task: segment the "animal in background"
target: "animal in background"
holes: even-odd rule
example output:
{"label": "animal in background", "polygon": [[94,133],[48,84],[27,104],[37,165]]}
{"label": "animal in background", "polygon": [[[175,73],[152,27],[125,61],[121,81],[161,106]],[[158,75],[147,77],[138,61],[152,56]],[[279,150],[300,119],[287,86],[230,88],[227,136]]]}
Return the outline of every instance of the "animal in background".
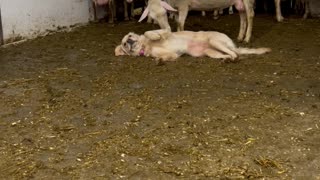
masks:
{"label": "animal in background", "polygon": [[[136,6],[142,7],[144,9],[147,4],[147,0],[123,0],[124,8],[124,16],[125,20],[131,20],[129,19],[133,20],[134,18],[134,11]],[[128,12],[130,11],[130,16],[129,18]],[[130,9],[128,7],[130,3]]]}
{"label": "animal in background", "polygon": [[[213,11],[213,19],[217,20],[217,19],[220,17],[218,16],[223,14],[223,10],[225,9],[221,9],[217,10],[217,9]],[[233,14],[233,6],[231,6],[228,8],[228,12],[230,15]],[[202,12],[202,16],[206,16],[206,11],[202,11],[201,14]]]}
{"label": "animal in background", "polygon": [[114,0],[92,0],[93,4],[92,6],[94,10],[94,20],[97,20],[97,6],[106,6],[107,8],[108,21],[109,23],[113,23],[115,18],[116,18],[116,10]]}
{"label": "animal in background", "polygon": [[158,0],[149,0],[148,3],[148,4],[141,16],[139,20],[139,22],[140,22],[148,16],[155,20],[159,25],[161,29],[164,29],[168,31],[171,31],[171,28],[168,21],[167,10],[172,11],[177,11],[169,5],[169,4],[164,1]]}
{"label": "animal in background", "polygon": [[[291,2],[291,4],[295,3],[294,8],[299,11],[303,11],[304,13],[303,18],[306,19],[310,13],[309,0],[295,0],[295,2]],[[276,12],[276,18],[278,22],[282,22],[284,19],[283,14],[282,16],[281,5],[281,1],[283,0],[274,0]]]}
{"label": "animal in background", "polygon": [[[94,12],[94,19],[97,20],[97,16],[96,9],[97,6],[105,6],[107,7],[106,10],[108,17],[109,20],[108,21],[109,23],[113,23],[117,18],[116,17],[116,10],[118,9],[116,6],[116,0],[92,0],[93,4]],[[137,1],[135,0],[122,0],[124,9],[124,19],[127,20],[133,19],[134,13],[134,1]],[[131,17],[129,17],[128,10],[131,12],[131,14],[130,12]],[[129,3],[131,5],[129,9],[128,8]]]}
{"label": "animal in background", "polygon": [[179,31],[183,31],[185,22],[189,11],[191,10],[206,11],[206,10],[219,9],[227,8],[231,6],[235,6],[235,8],[239,11],[240,19],[240,28],[238,36],[238,40],[241,41],[249,42],[251,38],[253,22],[254,12],[253,8],[255,0],[167,0],[170,5],[178,10],[178,13],[176,17],[177,25],[178,23],[177,30]]}

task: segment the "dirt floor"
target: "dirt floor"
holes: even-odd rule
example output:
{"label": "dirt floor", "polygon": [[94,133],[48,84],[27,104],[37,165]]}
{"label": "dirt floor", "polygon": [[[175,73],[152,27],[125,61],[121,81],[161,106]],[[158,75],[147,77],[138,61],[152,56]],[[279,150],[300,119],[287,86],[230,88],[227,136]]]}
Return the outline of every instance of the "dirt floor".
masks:
{"label": "dirt floor", "polygon": [[[177,61],[158,66],[152,58],[140,57],[117,57],[113,55],[114,49],[124,35],[130,31],[141,33],[147,30],[156,29],[156,25],[132,22],[121,22],[114,25],[103,23],[96,23],[76,29],[70,33],[59,33],[29,41],[19,45],[0,49],[0,179],[197,179],[239,179],[244,178],[263,179],[320,179],[320,19],[303,20],[294,16],[281,23],[277,23],[271,15],[258,15],[255,19],[252,43],[240,46],[270,47],[274,50],[267,55],[242,57],[238,63],[225,63],[207,58],[182,57]],[[238,15],[229,15],[214,21],[210,17],[190,16],[186,25],[187,30],[217,30],[227,34],[233,39],[237,38],[239,19]]]}

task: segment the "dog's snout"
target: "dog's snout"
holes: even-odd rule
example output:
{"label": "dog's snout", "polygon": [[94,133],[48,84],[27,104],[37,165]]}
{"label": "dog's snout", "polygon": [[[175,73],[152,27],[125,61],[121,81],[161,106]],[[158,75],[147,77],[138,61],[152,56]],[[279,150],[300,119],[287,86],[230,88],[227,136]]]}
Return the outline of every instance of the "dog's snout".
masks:
{"label": "dog's snout", "polygon": [[128,39],[127,42],[127,43],[131,45],[135,43],[134,42],[132,39]]}

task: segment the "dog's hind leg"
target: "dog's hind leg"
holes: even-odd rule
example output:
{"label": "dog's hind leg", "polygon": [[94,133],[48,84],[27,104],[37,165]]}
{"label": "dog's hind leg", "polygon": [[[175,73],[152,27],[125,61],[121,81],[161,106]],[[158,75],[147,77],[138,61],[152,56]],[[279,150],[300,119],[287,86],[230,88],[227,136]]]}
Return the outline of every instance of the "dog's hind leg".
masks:
{"label": "dog's hind leg", "polygon": [[211,48],[215,49],[230,56],[232,60],[236,59],[238,56],[236,52],[235,52],[226,45],[225,42],[217,41],[217,39],[213,38],[214,39],[210,39],[209,41]]}
{"label": "dog's hind leg", "polygon": [[213,49],[206,49],[204,52],[208,57],[216,59],[220,59],[224,60],[228,59],[232,59],[231,55],[225,54],[223,54],[223,53]]}

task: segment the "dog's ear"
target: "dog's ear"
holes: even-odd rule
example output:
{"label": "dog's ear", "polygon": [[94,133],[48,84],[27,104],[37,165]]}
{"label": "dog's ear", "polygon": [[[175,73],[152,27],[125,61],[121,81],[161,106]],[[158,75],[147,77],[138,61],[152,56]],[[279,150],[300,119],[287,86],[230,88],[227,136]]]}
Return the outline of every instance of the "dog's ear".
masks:
{"label": "dog's ear", "polygon": [[126,54],[121,47],[121,45],[118,45],[115,49],[115,56],[121,56],[126,55]]}

